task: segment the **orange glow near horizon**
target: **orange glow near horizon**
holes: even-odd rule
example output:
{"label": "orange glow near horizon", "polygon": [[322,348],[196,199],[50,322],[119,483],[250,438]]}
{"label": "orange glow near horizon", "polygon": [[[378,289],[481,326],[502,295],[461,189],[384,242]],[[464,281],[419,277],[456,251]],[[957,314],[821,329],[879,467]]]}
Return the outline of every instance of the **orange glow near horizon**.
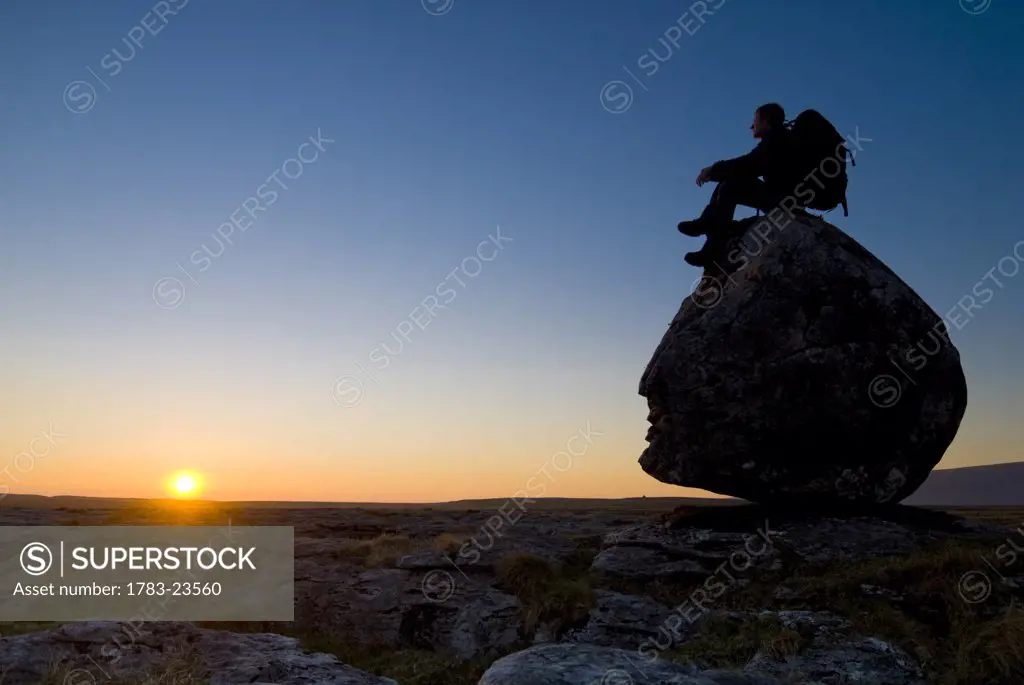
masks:
{"label": "orange glow near horizon", "polygon": [[[466,499],[544,498],[715,497],[713,493],[661,483],[644,472],[638,463],[648,422],[635,416],[644,410],[630,398],[629,406],[611,407],[601,416],[540,419],[539,413],[554,415],[553,408],[524,403],[511,413],[490,412],[471,422],[464,420],[470,409],[462,405],[426,404],[418,408],[420,418],[398,421],[383,415],[336,417],[297,412],[276,419],[260,414],[257,421],[234,416],[231,404],[211,424],[186,414],[173,414],[173,426],[121,412],[116,423],[93,410],[52,412],[66,417],[50,426],[45,416],[0,415],[0,493],[44,495],[160,499],[191,505],[204,501],[278,501],[432,503]],[[1024,460],[1024,452],[1009,420],[998,416],[999,408],[977,404],[938,468],[949,468]]]}

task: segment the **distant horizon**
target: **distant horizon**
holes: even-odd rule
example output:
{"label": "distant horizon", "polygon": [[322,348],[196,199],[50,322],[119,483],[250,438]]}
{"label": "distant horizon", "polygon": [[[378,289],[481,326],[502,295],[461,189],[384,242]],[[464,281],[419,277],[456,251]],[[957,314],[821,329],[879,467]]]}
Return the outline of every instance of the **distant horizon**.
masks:
{"label": "distant horizon", "polygon": [[[476,497],[467,497],[448,500],[408,500],[404,501],[368,500],[242,499],[225,500],[201,497],[192,498],[123,496],[113,495],[82,495],[65,493],[52,495],[28,492],[24,493],[11,491],[6,493],[0,493],[0,508],[8,496],[45,498],[49,499],[68,498],[162,502],[181,504],[195,503],[236,504],[258,504],[262,503],[291,504],[356,505],[360,504],[387,505],[447,505],[468,502],[486,502],[511,500],[512,496]],[[696,491],[704,494],[686,495],[631,495],[610,497],[566,496],[538,496],[530,498],[534,501],[556,500],[569,501],[584,501],[591,500],[600,501],[651,500],[726,501],[733,500],[741,502],[746,500],[705,491]],[[932,472],[964,471],[994,467],[1019,465],[1024,466],[1024,461],[1016,461],[958,467],[936,468]]]}
{"label": "distant horizon", "polygon": [[[138,497],[107,495],[83,495],[67,494],[47,495],[36,493],[11,492],[0,496],[0,508],[7,497],[22,497],[52,499],[66,498],[131,501],[165,502],[177,504],[202,503],[234,504],[265,503],[344,504],[413,505],[430,505],[457,504],[463,502],[509,501],[510,497],[470,497],[451,500],[397,501],[365,500],[297,500],[293,499],[257,500],[242,499],[236,500],[223,500],[200,497],[196,498],[158,497]],[[557,500],[589,500],[614,501],[640,499],[657,500],[729,500],[737,498],[710,493],[706,496],[649,496],[645,495],[614,497],[579,497],[541,496],[530,498],[534,501]]]}

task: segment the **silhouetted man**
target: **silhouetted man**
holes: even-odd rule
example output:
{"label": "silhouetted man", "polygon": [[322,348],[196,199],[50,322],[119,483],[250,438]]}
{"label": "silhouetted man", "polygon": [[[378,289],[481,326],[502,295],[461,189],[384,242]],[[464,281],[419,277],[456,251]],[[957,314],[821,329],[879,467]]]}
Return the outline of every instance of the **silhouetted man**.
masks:
{"label": "silhouetted man", "polygon": [[[749,206],[766,213],[778,205],[781,200],[793,192],[795,184],[790,162],[790,134],[785,125],[785,112],[779,104],[771,103],[760,106],[755,112],[752,125],[753,137],[761,141],[750,153],[733,159],[720,161],[701,170],[696,179],[698,187],[710,181],[718,184],[707,207],[698,219],[680,222],[678,226],[679,231],[692,238],[707,234],[709,243],[732,222],[737,205]],[[688,264],[701,267],[708,263],[709,246],[707,242],[700,251],[688,253],[685,257]]]}

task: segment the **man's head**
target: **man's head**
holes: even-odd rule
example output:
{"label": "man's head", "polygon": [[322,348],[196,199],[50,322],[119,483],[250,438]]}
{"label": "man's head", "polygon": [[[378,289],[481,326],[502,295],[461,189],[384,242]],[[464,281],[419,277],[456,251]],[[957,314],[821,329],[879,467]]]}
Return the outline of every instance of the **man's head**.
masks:
{"label": "man's head", "polygon": [[773,103],[769,103],[761,106],[755,111],[754,119],[751,127],[754,138],[761,138],[769,131],[783,126],[785,121],[785,113],[783,108],[779,104]]}

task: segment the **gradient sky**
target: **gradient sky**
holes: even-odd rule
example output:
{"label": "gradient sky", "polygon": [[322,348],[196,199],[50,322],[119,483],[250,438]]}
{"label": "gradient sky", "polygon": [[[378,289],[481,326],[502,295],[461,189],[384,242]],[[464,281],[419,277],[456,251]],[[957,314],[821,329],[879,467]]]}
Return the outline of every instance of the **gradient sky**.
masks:
{"label": "gradient sky", "polygon": [[[698,213],[710,194],[692,183],[701,166],[749,150],[751,112],[761,102],[779,101],[790,114],[815,106],[845,132],[870,139],[851,171],[850,217],[832,219],[892,267],[939,313],[946,312],[1024,239],[1020,126],[1024,119],[1024,4],[1005,0],[919,0],[858,2],[707,0],[716,11],[699,23],[684,2],[394,0],[93,2],[6,0],[0,6],[3,100],[0,109],[0,302],[4,325],[0,363],[0,491],[158,497],[169,474],[187,468],[204,475],[205,495],[217,499],[428,501],[512,495],[538,473],[548,496],[690,495],[700,492],[662,485],[639,469],[648,409],[636,389],[645,364],[699,273],[681,259],[700,242],[679,236],[674,224]],[[941,467],[1020,460],[1024,269],[953,335],[971,388],[967,415]],[[221,251],[211,236],[317,131],[333,141],[293,179],[253,224],[208,262],[190,260],[202,245]],[[384,370],[372,355],[426,298],[447,286],[455,297],[412,333]],[[455,271],[499,228],[511,240],[472,278]],[[635,97],[623,113],[607,112],[599,95],[614,79],[630,83]],[[573,441],[576,458],[552,457],[589,424],[593,441]],[[651,50],[666,60],[651,74],[637,64]],[[62,435],[50,448],[37,438],[51,428]],[[159,20],[151,9],[178,9]]]}

